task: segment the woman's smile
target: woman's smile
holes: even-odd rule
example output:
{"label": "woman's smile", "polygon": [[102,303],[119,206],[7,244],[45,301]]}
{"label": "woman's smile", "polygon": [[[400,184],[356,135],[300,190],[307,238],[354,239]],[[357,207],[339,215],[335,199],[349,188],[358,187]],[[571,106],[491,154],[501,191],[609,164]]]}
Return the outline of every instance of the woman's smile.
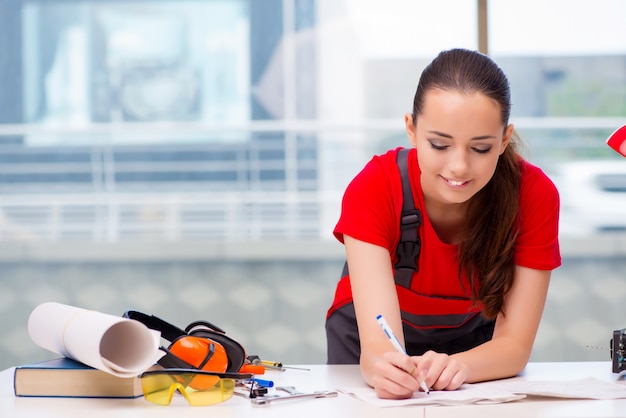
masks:
{"label": "woman's smile", "polygon": [[443,176],[440,176],[448,185],[454,188],[463,188],[468,185],[471,181],[472,180],[456,180],[447,178]]}

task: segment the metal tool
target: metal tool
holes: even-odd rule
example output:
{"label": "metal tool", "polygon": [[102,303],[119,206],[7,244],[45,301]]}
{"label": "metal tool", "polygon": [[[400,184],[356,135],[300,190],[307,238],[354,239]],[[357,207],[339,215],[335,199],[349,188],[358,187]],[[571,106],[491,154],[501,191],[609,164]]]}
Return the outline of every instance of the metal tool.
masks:
{"label": "metal tool", "polygon": [[297,390],[296,390],[294,386],[279,386],[275,388],[277,389],[275,390],[280,390],[286,392],[290,395],[298,395],[304,393]]}
{"label": "metal tool", "polygon": [[265,368],[274,370],[283,371],[287,369],[301,370],[310,371],[309,368],[290,366],[284,366],[283,363],[279,362],[267,361],[256,358],[254,358],[249,362],[253,365],[264,366]]}
{"label": "metal tool", "polygon": [[258,397],[251,400],[252,406],[268,406],[272,403],[275,403],[281,401],[295,400],[299,399],[322,398],[337,397],[338,392],[334,391],[317,391],[310,393],[301,393],[293,395],[276,397]]}

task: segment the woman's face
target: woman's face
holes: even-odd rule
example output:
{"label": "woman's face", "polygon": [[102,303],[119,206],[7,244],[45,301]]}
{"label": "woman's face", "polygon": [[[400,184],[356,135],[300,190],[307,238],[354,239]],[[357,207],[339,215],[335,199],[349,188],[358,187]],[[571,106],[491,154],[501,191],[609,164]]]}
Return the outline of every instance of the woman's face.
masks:
{"label": "woman's face", "polygon": [[501,118],[501,108],[497,102],[481,93],[464,94],[459,92],[435,89],[426,92],[422,114],[416,115],[417,120],[414,126],[410,113],[405,118],[406,128],[411,144],[417,148],[419,165],[421,169],[421,184],[426,200],[436,204],[458,204],[465,203],[488,183],[494,173],[499,156],[503,153],[510,139],[514,127],[510,124],[505,131]]}

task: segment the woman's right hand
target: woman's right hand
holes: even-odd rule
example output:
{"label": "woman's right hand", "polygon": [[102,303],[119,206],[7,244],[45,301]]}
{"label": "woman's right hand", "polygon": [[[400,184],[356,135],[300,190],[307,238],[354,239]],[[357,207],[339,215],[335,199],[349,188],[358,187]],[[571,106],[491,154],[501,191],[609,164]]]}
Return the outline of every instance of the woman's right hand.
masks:
{"label": "woman's right hand", "polygon": [[414,392],[420,390],[420,383],[419,379],[421,372],[417,367],[410,357],[402,353],[394,351],[384,353],[374,361],[371,383],[378,397],[385,399],[403,399],[410,398]]}

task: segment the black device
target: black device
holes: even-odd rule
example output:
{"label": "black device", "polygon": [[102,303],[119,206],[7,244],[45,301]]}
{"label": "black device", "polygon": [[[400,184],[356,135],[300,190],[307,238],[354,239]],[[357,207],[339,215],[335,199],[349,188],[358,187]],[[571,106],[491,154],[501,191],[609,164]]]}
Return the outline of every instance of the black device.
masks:
{"label": "black device", "polygon": [[610,351],[612,362],[612,373],[620,373],[626,370],[625,346],[626,344],[626,328],[622,328],[624,329],[614,330],[613,335],[610,342]]}

